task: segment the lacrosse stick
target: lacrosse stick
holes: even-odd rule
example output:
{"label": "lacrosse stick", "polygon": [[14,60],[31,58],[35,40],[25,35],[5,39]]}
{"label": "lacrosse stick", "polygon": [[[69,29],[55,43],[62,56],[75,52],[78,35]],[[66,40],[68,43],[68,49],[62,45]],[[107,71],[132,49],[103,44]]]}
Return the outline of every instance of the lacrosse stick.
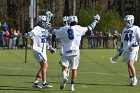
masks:
{"label": "lacrosse stick", "polygon": [[24,35],[25,41],[25,63],[27,63],[27,36],[30,29],[30,24],[28,20],[26,20],[25,23],[25,31]]}
{"label": "lacrosse stick", "polygon": [[117,60],[121,55],[124,51],[129,50],[133,47],[139,46],[138,45],[137,41],[136,43],[134,43],[129,46],[125,49],[123,50],[119,49],[118,53],[113,57],[110,57],[111,64],[112,63],[116,63]]}
{"label": "lacrosse stick", "polygon": [[25,38],[25,63],[27,63],[27,38]]}
{"label": "lacrosse stick", "polygon": [[120,57],[118,56],[122,56],[120,54],[122,54],[124,50],[121,50],[120,53],[117,53],[114,57],[110,57],[111,64],[112,63],[116,63],[116,60]]}

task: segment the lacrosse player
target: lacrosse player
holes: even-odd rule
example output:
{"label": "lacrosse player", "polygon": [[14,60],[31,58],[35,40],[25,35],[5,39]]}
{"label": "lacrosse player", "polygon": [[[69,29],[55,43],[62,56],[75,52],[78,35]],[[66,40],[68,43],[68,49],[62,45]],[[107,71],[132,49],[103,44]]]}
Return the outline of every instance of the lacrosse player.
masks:
{"label": "lacrosse player", "polygon": [[[58,29],[59,31],[64,29],[62,28],[69,27],[68,20],[69,17],[68,16],[64,16],[62,20],[62,27],[61,27]],[[60,42],[60,54],[62,57],[63,53],[63,46],[61,45],[63,45],[61,41]],[[70,68],[68,66],[67,75],[67,79],[69,76],[69,70]],[[59,63],[62,67],[62,72],[64,68],[63,67],[61,64],[61,59]],[[59,39],[60,39],[58,35],[56,38]]]}
{"label": "lacrosse player", "polygon": [[[69,27],[68,22],[68,16],[64,16],[62,20],[62,27],[61,27],[58,29],[59,31],[62,30],[64,29],[62,28]],[[61,43],[63,43],[59,40],[60,38],[57,34],[56,39],[57,37],[58,41],[60,41],[60,55],[63,55],[63,47]]]}
{"label": "lacrosse player", "polygon": [[61,30],[56,30],[56,32],[55,32],[57,37],[59,37],[63,48],[63,56],[62,54],[60,63],[61,64],[63,69],[62,74],[63,81],[62,82],[60,85],[60,89],[63,89],[66,85],[68,79],[67,78],[67,72],[70,65],[72,68],[71,85],[71,91],[72,91],[76,90],[74,88],[75,81],[77,76],[77,70],[79,63],[80,55],[79,44],[80,46],[81,37],[88,31],[92,31],[95,27],[97,22],[98,23],[100,19],[100,16],[97,14],[98,15],[94,16],[94,20],[93,21],[90,25],[86,27],[81,27],[80,25],[76,25],[78,24],[78,20],[77,16],[69,16],[68,20],[70,27],[68,26],[63,27],[63,29]]}
{"label": "lacrosse player", "polygon": [[[33,54],[34,58],[38,61],[40,65],[40,69],[39,69],[34,82],[33,81],[32,87],[39,88],[53,87],[53,86],[48,84],[46,81],[46,71],[48,67],[48,65],[46,53],[46,45],[47,41],[46,40],[49,35],[48,29],[46,28],[48,28],[50,24],[47,20],[47,18],[50,18],[48,17],[47,17],[43,15],[41,16],[39,16],[38,19],[38,25],[35,27],[34,28],[29,34],[31,38],[33,41]],[[38,84],[40,79],[42,78],[43,84],[42,82],[42,87]],[[52,49],[51,52],[54,52]],[[52,15],[50,11],[51,17]]]}
{"label": "lacrosse player", "polygon": [[[138,44],[140,41],[140,28],[137,26],[133,25],[134,21],[134,16],[132,15],[126,15],[126,18],[125,16],[124,20],[126,27],[123,29],[121,41],[122,42],[121,44],[121,48],[124,50],[123,55],[123,62],[127,62],[129,75],[130,77],[130,85],[132,86],[136,86],[138,81],[136,77],[136,70],[134,64],[135,61],[137,61],[138,55],[139,46]],[[128,49],[126,48],[129,47],[131,45],[134,44],[136,45]],[[126,49],[128,50],[125,50]]]}

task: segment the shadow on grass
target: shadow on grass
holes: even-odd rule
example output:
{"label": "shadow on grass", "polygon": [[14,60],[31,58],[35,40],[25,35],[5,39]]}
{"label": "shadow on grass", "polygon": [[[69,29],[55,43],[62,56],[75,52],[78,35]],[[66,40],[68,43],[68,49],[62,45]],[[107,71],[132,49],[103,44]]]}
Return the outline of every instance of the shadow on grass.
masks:
{"label": "shadow on grass", "polygon": [[12,90],[25,91],[41,91],[41,89],[36,89],[27,87],[23,87],[11,86],[0,86],[0,91],[3,90],[8,90],[6,91]]}
{"label": "shadow on grass", "polygon": [[[15,76],[28,77],[35,77],[35,75],[25,75],[21,74],[23,75],[15,74],[0,74],[0,76]],[[47,75],[47,77],[62,77],[58,75],[50,76],[52,75]]]}
{"label": "shadow on grass", "polygon": [[0,74],[0,76],[15,76],[28,77],[36,77],[32,75],[20,75],[18,74],[19,75],[15,74],[17,75],[13,74],[9,75],[11,74]]}
{"label": "shadow on grass", "polygon": [[94,86],[92,85],[97,86],[130,86],[128,85],[116,84],[96,84],[84,83],[75,83],[81,85],[85,85]]}
{"label": "shadow on grass", "polygon": [[[57,93],[58,90],[53,90],[55,89],[51,90],[50,89],[50,88],[41,89],[37,88],[28,87],[24,87],[10,86],[0,86],[0,91],[28,91],[39,92],[39,93],[42,92],[57,91],[55,92]],[[2,92],[0,92],[0,93],[1,93]]]}

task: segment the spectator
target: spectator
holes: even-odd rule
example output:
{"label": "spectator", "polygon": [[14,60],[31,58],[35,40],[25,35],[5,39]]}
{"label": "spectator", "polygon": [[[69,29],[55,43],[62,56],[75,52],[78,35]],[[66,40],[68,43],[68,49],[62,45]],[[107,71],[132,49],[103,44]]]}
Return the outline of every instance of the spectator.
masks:
{"label": "spectator", "polygon": [[91,32],[87,32],[88,45],[88,48],[92,48],[92,41],[93,43],[92,38],[92,33]]}
{"label": "spectator", "polygon": [[14,32],[14,31],[12,27],[10,31],[9,34],[10,32],[9,40],[9,44],[8,48],[11,49],[13,48],[13,44]]}
{"label": "spectator", "polygon": [[16,46],[18,49],[19,45],[19,41],[20,37],[21,34],[19,30],[17,32],[18,35],[16,41]]}
{"label": "spectator", "polygon": [[103,34],[103,48],[108,48],[108,34],[109,33],[105,32]]}
{"label": "spectator", "polygon": [[4,40],[5,44],[4,47],[7,48],[9,47],[9,39],[10,35],[9,31],[6,31],[6,33],[4,33]]}
{"label": "spectator", "polygon": [[16,32],[16,28],[13,32],[13,48],[12,46],[13,49],[17,48],[16,43],[18,35],[17,30]]}
{"label": "spectator", "polygon": [[3,24],[2,25],[2,29],[4,32],[8,31],[8,26],[6,22]]}
{"label": "spectator", "polygon": [[100,47],[99,46],[99,40],[100,36],[99,38],[100,33],[97,31],[96,34],[96,40],[97,38],[96,44],[96,48]]}
{"label": "spectator", "polygon": [[3,47],[3,34],[4,33],[0,32],[0,47]]}
{"label": "spectator", "polygon": [[114,30],[113,39],[113,47],[116,48],[118,47],[118,42],[119,34],[117,29]]}
{"label": "spectator", "polygon": [[25,48],[26,46],[26,41],[24,36],[25,32],[24,31],[21,35],[22,39],[22,48]]}
{"label": "spectator", "polygon": [[93,44],[92,49],[93,47],[96,48],[97,47],[97,43],[98,33],[96,30],[94,33],[93,40]]}
{"label": "spectator", "polygon": [[102,34],[101,30],[100,32],[98,32],[97,45],[98,48],[101,48]]}

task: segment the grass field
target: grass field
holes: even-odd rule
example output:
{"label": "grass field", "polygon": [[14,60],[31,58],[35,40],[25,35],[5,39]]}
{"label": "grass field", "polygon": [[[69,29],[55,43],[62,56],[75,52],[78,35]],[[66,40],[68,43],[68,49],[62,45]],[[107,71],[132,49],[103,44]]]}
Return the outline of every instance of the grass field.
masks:
{"label": "grass field", "polygon": [[[129,80],[128,76],[127,67],[126,63],[122,63],[121,60],[123,58],[119,58],[118,62],[119,63],[115,64],[110,63],[109,58],[111,56],[115,55],[115,50],[113,49],[82,49],[81,51],[80,64],[78,70],[78,77],[77,77],[75,89],[74,93],[139,93],[140,91],[140,84],[137,85],[139,86],[134,87],[128,86],[128,80]],[[0,93],[70,93],[69,88],[70,88],[70,84],[68,83],[64,90],[60,90],[59,87],[61,80],[61,69],[58,63],[59,59],[59,51],[58,49],[56,54],[50,54],[48,51],[48,59],[49,67],[47,73],[47,81],[54,86],[53,88],[39,89],[35,89],[31,87],[31,85],[34,80],[38,68],[38,64],[32,55],[32,51],[28,49],[28,55],[27,62],[25,65],[24,60],[24,50],[0,50]],[[140,83],[140,59],[135,64],[137,69],[138,79]]]}

